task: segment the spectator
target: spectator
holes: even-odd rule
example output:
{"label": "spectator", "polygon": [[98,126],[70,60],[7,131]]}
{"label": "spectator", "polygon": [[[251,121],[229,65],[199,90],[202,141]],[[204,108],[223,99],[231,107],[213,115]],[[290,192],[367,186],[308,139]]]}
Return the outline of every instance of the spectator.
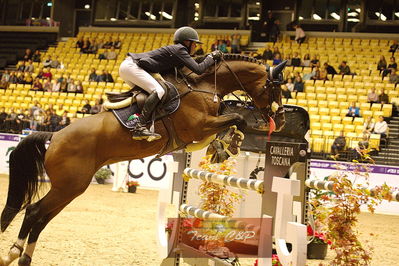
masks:
{"label": "spectator", "polygon": [[289,53],[284,56],[284,60],[288,61],[287,62],[287,65],[290,66],[292,65],[292,57],[290,53]]}
{"label": "spectator", "polygon": [[319,64],[319,59],[317,57],[319,56],[315,55],[314,55],[311,60],[310,62],[310,66],[312,67],[316,67],[319,66],[320,62]]}
{"label": "spectator", "polygon": [[297,67],[301,66],[301,59],[299,55],[298,56],[298,52],[294,52],[294,54],[291,60],[291,65],[295,67]]}
{"label": "spectator", "polygon": [[214,40],[216,41],[211,45],[211,51],[219,50],[218,49],[218,40]]}
{"label": "spectator", "polygon": [[306,36],[304,31],[301,27],[300,25],[296,25],[294,26],[295,30],[295,41],[299,44],[303,43],[305,40]]}
{"label": "spectator", "polygon": [[346,144],[346,139],[343,131],[341,131],[340,136],[337,137],[334,141],[331,147],[331,153],[332,153],[331,157],[334,159],[338,159],[339,155],[344,151]]}
{"label": "spectator", "polygon": [[378,120],[375,124],[374,128],[373,133],[382,135],[381,136],[381,138],[386,138],[388,129],[388,125],[387,124],[385,120],[384,122],[384,117],[379,115]]}
{"label": "spectator", "polygon": [[268,45],[267,44],[264,53],[263,51],[262,58],[264,60],[272,60],[273,58],[273,53]]}
{"label": "spectator", "polygon": [[[76,87],[74,79],[70,79],[72,80],[67,84],[67,92],[70,93],[75,93],[76,91]],[[58,114],[61,115],[63,114]]]}
{"label": "spectator", "polygon": [[26,65],[25,61],[22,61],[18,66],[17,71],[24,72],[25,70]]}
{"label": "spectator", "polygon": [[231,47],[231,43],[229,35],[225,35],[223,39],[223,40],[227,47]]}
{"label": "spectator", "polygon": [[100,82],[114,82],[112,75],[106,70],[103,70],[101,75],[99,75],[97,81]]}
{"label": "spectator", "polygon": [[54,92],[58,92],[60,91],[61,83],[56,81],[57,80],[53,80],[52,83],[51,91]]}
{"label": "spectator", "polygon": [[391,72],[389,79],[390,83],[395,84],[399,84],[399,75],[397,74],[397,70],[395,69],[394,68]]}
{"label": "spectator", "polygon": [[32,53],[31,49],[26,49],[25,53],[23,57],[24,62],[25,61],[29,61],[28,60],[32,59]]}
{"label": "spectator", "polygon": [[115,41],[114,42],[113,47],[116,49],[120,49],[122,45],[122,43],[120,39],[119,38]]}
{"label": "spectator", "polygon": [[375,125],[373,121],[372,122],[372,117],[368,117],[364,123],[363,126],[363,133],[366,134],[371,134],[373,132],[374,126]]}
{"label": "spectator", "polygon": [[338,66],[339,72],[339,74],[342,75],[350,75],[351,73],[349,66],[348,66],[346,61],[342,61],[339,67]]}
{"label": "spectator", "polygon": [[115,60],[117,57],[117,53],[115,52],[115,48],[113,47],[111,47],[109,51],[107,50],[104,54],[105,59],[110,60]]}
{"label": "spectator", "polygon": [[[55,112],[51,112],[51,114],[49,120],[49,128],[51,132],[55,131],[58,127],[60,119],[60,115],[59,117]],[[61,114],[65,111],[63,109]]]}
{"label": "spectator", "polygon": [[34,66],[32,60],[28,60],[28,62],[25,67],[25,71],[24,69],[25,72],[33,73],[34,71]]}
{"label": "spectator", "polygon": [[37,78],[41,78],[39,79],[43,78],[44,72],[43,68],[40,68],[36,77]]}
{"label": "spectator", "polygon": [[60,64],[61,65],[59,61],[58,62],[58,57],[55,58],[55,59],[51,61],[49,67],[52,68],[60,68]]}
{"label": "spectator", "polygon": [[24,81],[20,83],[27,84],[33,84],[33,78],[31,73],[25,73],[24,77]]}
{"label": "spectator", "polygon": [[328,62],[326,62],[325,61],[324,66],[328,74],[334,75],[337,74],[337,73],[334,67],[328,64]]}
{"label": "spectator", "polygon": [[43,91],[43,87],[42,83],[41,83],[39,78],[35,78],[35,82],[34,80],[33,85],[31,89],[29,90],[36,91]]}
{"label": "spectator", "polygon": [[92,68],[92,70],[89,76],[89,81],[97,81],[98,77],[96,73],[96,69],[94,68]]}
{"label": "spectator", "polygon": [[382,88],[381,93],[378,97],[378,102],[382,104],[388,104],[389,102],[389,98],[387,94],[386,95],[384,88],[383,90]]}
{"label": "spectator", "polygon": [[288,99],[292,98],[291,93],[291,92],[286,85],[283,85],[281,86],[282,92],[283,97]]}
{"label": "spectator", "polygon": [[369,92],[367,97],[367,101],[372,104],[373,103],[377,103],[378,101],[378,96],[376,92],[376,89],[374,88],[372,88],[370,92]]}
{"label": "spectator", "polygon": [[198,48],[195,52],[194,55],[196,56],[200,56],[205,54],[205,53],[203,49],[201,44],[199,44]]}
{"label": "spectator", "polygon": [[89,100],[85,99],[87,100],[84,100],[84,104],[85,103],[80,111],[78,111],[78,113],[89,114],[91,110],[91,106]]}
{"label": "spectator", "polygon": [[240,42],[241,36],[238,34],[234,34],[232,35],[231,48],[231,52],[234,53],[240,53]]}
{"label": "spectator", "polygon": [[50,119],[53,112],[53,110],[48,110],[50,109],[46,110],[43,117],[42,128],[43,131],[52,131],[51,126]]}
{"label": "spectator", "polygon": [[348,117],[360,117],[360,111],[359,107],[356,107],[356,102],[352,102],[350,107],[348,109],[348,113],[345,115]]}
{"label": "spectator", "polygon": [[43,66],[46,68],[51,66],[52,62],[51,56],[50,55],[46,57],[48,58],[43,62]]}
{"label": "spectator", "polygon": [[312,75],[310,79],[316,80],[320,80],[321,79],[320,76],[320,68],[318,67],[313,67],[313,69],[311,73]]}
{"label": "spectator", "polygon": [[264,24],[264,28],[266,35],[266,41],[271,41],[271,32],[276,20],[273,16],[272,12],[269,10],[265,21]]}
{"label": "spectator", "polygon": [[304,82],[303,84],[302,79],[300,75],[299,75],[295,77],[294,88],[294,92],[303,92],[304,90]]}
{"label": "spectator", "polygon": [[64,81],[67,83],[70,83],[72,81],[71,74],[69,73],[67,73],[67,76]]}
{"label": "spectator", "polygon": [[16,72],[12,71],[14,72],[11,72],[9,79],[9,83],[14,84],[18,83],[18,78],[16,74]]}
{"label": "spectator", "polygon": [[219,50],[224,53],[228,53],[227,46],[224,40],[219,40],[218,43],[218,50]]}
{"label": "spectator", "polygon": [[1,78],[1,81],[4,82],[9,82],[10,78],[10,75],[9,70],[5,70]]}
{"label": "spectator", "polygon": [[51,81],[52,78],[52,74],[49,68],[45,68],[43,71],[42,78],[50,78]]}
{"label": "spectator", "polygon": [[83,86],[81,81],[79,81],[81,80],[77,81],[76,86],[76,93],[83,93],[84,91],[83,90]]}
{"label": "spectator", "polygon": [[281,59],[281,55],[278,53],[277,53],[274,58],[273,61],[273,65],[277,65],[281,63],[283,61]]}
{"label": "spectator", "polygon": [[395,60],[395,57],[391,57],[390,59],[390,63],[387,68],[388,69],[383,70],[382,75],[382,77],[384,77],[391,73],[391,72],[393,69],[397,69],[397,64]]}
{"label": "spectator", "polygon": [[83,46],[83,37],[79,37],[79,38],[76,43],[75,47],[78,48],[80,48],[80,50]]}
{"label": "spectator", "polygon": [[53,86],[51,82],[50,78],[46,78],[46,79],[43,85],[43,91],[52,92],[52,88]]}
{"label": "spectator", "polygon": [[278,20],[274,20],[276,21],[272,24],[269,34],[270,35],[269,40],[274,43],[278,41],[280,33],[280,31],[279,27],[280,21]]}
{"label": "spectator", "polygon": [[310,55],[309,54],[305,54],[303,59],[302,64],[304,67],[309,67],[311,62],[310,57]]}
{"label": "spectator", "polygon": [[385,57],[382,55],[381,55],[377,65],[377,70],[381,71],[380,72],[386,69],[387,67],[387,63]]}
{"label": "spectator", "polygon": [[102,108],[102,104],[100,103],[100,99],[96,99],[95,103],[96,104],[92,106],[90,113],[92,114],[96,114],[100,112]]}
{"label": "spectator", "polygon": [[88,38],[86,38],[83,42],[83,44],[81,48],[81,53],[89,53],[90,51],[91,42],[90,42]]}
{"label": "spectator", "polygon": [[17,114],[14,109],[15,108],[11,108],[10,111],[7,116],[5,120],[5,131],[7,132],[16,133],[16,124],[15,119],[16,121]]}
{"label": "spectator", "polygon": [[68,84],[66,80],[64,80],[64,81],[60,83],[59,87],[59,91],[62,92],[67,92],[67,88]]}
{"label": "spectator", "polygon": [[395,53],[399,48],[399,44],[397,40],[394,40],[392,45],[390,47],[389,52],[393,53],[392,54],[392,58],[393,57]]}
{"label": "spectator", "polygon": [[359,161],[363,161],[364,155],[366,154],[369,147],[369,135],[367,134],[363,134],[363,136],[362,140],[358,142],[358,146],[354,149],[355,155],[354,157]]}
{"label": "spectator", "polygon": [[108,41],[105,42],[103,46],[103,48],[107,49],[111,49],[109,48],[113,47],[114,43],[112,40],[112,39],[111,35],[108,40]]}
{"label": "spectator", "polygon": [[281,54],[278,48],[279,47],[275,47],[273,51],[273,53],[272,57],[273,55],[272,59],[276,58],[277,53],[280,57],[281,59]]}
{"label": "spectator", "polygon": [[62,73],[59,78],[57,80],[58,83],[62,83],[65,79],[64,75]]}
{"label": "spectator", "polygon": [[88,53],[93,54],[97,54],[99,47],[99,46],[98,42],[94,40],[95,41],[92,41],[90,46],[88,50]]}
{"label": "spectator", "polygon": [[16,132],[21,133],[23,129],[29,128],[29,113],[28,111],[18,110],[17,116],[15,120],[15,128]]}
{"label": "spectator", "polygon": [[1,107],[0,110],[0,132],[5,132],[5,121],[8,115],[5,111],[5,107]]}
{"label": "spectator", "polygon": [[59,119],[58,125],[56,129],[56,131],[60,130],[64,128],[70,124],[70,118],[68,116],[68,111],[64,111],[62,115]]}
{"label": "spectator", "polygon": [[36,50],[32,57],[32,61],[37,63],[41,62],[41,55],[40,50]]}
{"label": "spectator", "polygon": [[292,78],[288,78],[286,85],[286,86],[290,92],[293,92],[294,90],[294,85],[293,80]]}
{"label": "spectator", "polygon": [[[32,130],[43,131],[48,131],[43,124],[44,124],[45,117],[45,113],[43,109],[38,109],[36,113],[31,119],[32,122],[31,127]],[[33,128],[32,126],[33,124]]]}
{"label": "spectator", "polygon": [[319,80],[328,80],[328,76],[326,75],[328,75],[327,71],[325,67],[323,67],[320,69],[319,76]]}

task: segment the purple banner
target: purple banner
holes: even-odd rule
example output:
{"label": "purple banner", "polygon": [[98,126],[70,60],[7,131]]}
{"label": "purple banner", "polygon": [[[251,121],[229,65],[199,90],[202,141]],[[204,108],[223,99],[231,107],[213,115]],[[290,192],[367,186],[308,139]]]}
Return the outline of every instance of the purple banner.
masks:
{"label": "purple banner", "polygon": [[19,135],[7,134],[0,134],[0,141],[14,141],[18,142],[20,141],[20,137]]}
{"label": "purple banner", "polygon": [[[353,163],[345,162],[328,161],[320,160],[311,160],[310,164],[311,168],[318,168],[322,169],[341,170],[354,171],[352,170],[358,169]],[[364,165],[368,167],[370,172],[371,173],[380,174],[399,175],[399,167],[391,166],[376,165],[368,164],[361,164],[359,165]]]}

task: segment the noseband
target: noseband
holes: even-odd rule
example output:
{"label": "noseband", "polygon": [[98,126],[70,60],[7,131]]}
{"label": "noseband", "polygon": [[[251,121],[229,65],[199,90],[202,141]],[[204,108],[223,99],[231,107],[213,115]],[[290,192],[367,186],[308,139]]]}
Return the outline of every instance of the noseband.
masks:
{"label": "noseband", "polygon": [[[273,111],[273,103],[276,102],[277,104],[281,96],[280,97],[281,92],[279,86],[283,83],[283,79],[282,75],[279,75],[278,79],[274,79],[270,80],[269,77],[271,76],[270,72],[270,68],[266,65],[266,72],[268,73],[268,77],[264,86],[262,88],[264,89],[255,97],[259,97],[266,93],[270,89],[270,93],[269,102],[267,106],[262,108],[258,108],[261,112],[262,119],[266,122],[269,120],[263,115],[266,114],[270,117],[274,119],[277,114],[283,114],[284,110],[283,106],[278,106],[277,110]],[[254,102],[253,98],[249,94],[234,71],[230,68],[229,64],[222,57],[222,63],[224,63],[232,75],[240,86],[241,90],[245,92],[246,97],[247,97],[253,102]],[[239,97],[233,94],[240,101]]]}

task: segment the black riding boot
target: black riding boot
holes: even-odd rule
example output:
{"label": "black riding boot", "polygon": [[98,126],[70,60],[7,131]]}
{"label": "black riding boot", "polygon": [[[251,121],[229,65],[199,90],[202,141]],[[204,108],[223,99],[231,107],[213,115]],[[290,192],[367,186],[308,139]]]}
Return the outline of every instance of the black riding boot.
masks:
{"label": "black riding boot", "polygon": [[152,92],[148,97],[143,107],[142,114],[139,116],[138,121],[135,128],[132,129],[132,138],[135,140],[140,140],[147,139],[147,141],[151,141],[156,140],[161,138],[161,135],[158,134],[154,132],[149,131],[146,127],[145,125],[151,120],[152,114],[156,107],[160,101],[156,92]]}

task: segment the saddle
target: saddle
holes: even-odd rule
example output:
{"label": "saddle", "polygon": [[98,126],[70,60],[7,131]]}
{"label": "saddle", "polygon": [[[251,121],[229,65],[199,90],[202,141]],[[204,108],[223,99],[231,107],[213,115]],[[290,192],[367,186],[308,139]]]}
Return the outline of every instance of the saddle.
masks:
{"label": "saddle", "polygon": [[[134,124],[129,126],[125,123],[130,120],[132,115],[141,113],[141,111],[148,95],[148,93],[136,85],[135,87],[128,91],[120,93],[106,92],[107,100],[104,104],[105,110],[111,110],[121,124],[126,128],[130,129],[134,128]],[[161,120],[162,118],[175,112],[178,108],[180,104],[180,97],[178,91],[175,86],[171,83],[167,81],[159,82],[165,90],[165,94],[161,101],[159,105],[154,112],[153,121]]]}
{"label": "saddle", "polygon": [[[168,153],[186,146],[187,144],[182,141],[177,134],[169,115],[175,112],[180,107],[180,95],[176,87],[171,83],[167,81],[157,79],[161,86],[165,89],[165,93],[158,107],[154,111],[152,121],[156,121],[161,120],[168,133],[168,141],[157,156],[161,156]],[[104,104],[105,111],[110,109],[122,126],[130,130],[135,127],[135,124],[128,126],[126,122],[132,120],[135,114],[140,114],[145,102],[145,101],[149,94],[139,87],[137,86],[126,92],[118,93],[106,92],[107,98]]]}

